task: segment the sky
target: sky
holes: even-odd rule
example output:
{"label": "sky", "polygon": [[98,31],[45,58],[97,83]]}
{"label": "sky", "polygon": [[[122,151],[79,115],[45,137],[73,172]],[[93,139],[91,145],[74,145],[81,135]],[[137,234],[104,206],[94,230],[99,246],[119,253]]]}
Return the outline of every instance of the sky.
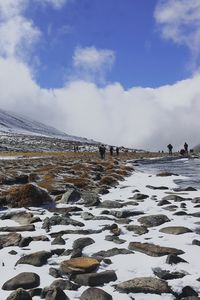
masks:
{"label": "sky", "polygon": [[200,0],[35,0],[0,0],[0,108],[19,113],[36,120],[55,127],[69,134],[90,138],[109,144],[152,150],[166,150],[166,145],[172,143],[175,150],[180,150],[186,140],[191,148],[199,143],[200,111]]}

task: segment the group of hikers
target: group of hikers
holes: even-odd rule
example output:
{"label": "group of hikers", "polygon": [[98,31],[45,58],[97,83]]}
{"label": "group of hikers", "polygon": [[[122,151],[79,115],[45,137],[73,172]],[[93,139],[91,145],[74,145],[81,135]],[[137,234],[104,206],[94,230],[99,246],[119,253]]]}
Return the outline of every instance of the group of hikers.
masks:
{"label": "group of hikers", "polygon": [[[104,159],[105,157],[106,149],[105,145],[100,145],[99,147],[99,151],[101,159]],[[109,151],[111,156],[113,156],[114,152],[114,147],[112,146],[110,146]],[[118,157],[119,153],[119,147],[116,147],[115,152],[116,150],[116,154]]]}
{"label": "group of hikers", "polygon": [[[185,141],[183,149],[180,150],[180,154],[183,155],[188,154],[188,145]],[[172,144],[168,144],[167,146],[169,153],[169,155],[173,155],[172,154],[173,147]]]}

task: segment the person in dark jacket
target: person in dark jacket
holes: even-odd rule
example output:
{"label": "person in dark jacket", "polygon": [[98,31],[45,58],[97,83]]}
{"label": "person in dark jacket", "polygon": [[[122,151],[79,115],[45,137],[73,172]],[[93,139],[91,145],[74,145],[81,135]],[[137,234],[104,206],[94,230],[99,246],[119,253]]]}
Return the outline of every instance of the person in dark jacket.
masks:
{"label": "person in dark jacket", "polygon": [[167,147],[169,151],[169,155],[172,155],[172,152],[173,146],[170,144],[169,143]]}
{"label": "person in dark jacket", "polygon": [[113,156],[113,146],[110,146],[110,155]]}
{"label": "person in dark jacket", "polygon": [[99,151],[101,159],[104,159],[105,157],[106,147],[104,145],[100,145],[99,147]]}
{"label": "person in dark jacket", "polygon": [[186,154],[188,153],[188,145],[185,141],[184,145],[184,149]]}
{"label": "person in dark jacket", "polygon": [[118,157],[119,154],[119,147],[116,147],[116,153]]}

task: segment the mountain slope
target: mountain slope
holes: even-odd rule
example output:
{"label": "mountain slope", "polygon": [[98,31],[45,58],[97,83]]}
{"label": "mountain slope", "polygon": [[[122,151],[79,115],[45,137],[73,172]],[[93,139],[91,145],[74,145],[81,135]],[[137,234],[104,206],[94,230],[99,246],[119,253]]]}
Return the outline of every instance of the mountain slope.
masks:
{"label": "mountain slope", "polygon": [[0,133],[4,133],[32,135],[39,135],[49,137],[55,137],[66,140],[74,141],[87,142],[87,139],[85,138],[78,137],[69,135],[50,126],[48,126],[42,123],[32,120],[18,114],[10,112],[0,109]]}

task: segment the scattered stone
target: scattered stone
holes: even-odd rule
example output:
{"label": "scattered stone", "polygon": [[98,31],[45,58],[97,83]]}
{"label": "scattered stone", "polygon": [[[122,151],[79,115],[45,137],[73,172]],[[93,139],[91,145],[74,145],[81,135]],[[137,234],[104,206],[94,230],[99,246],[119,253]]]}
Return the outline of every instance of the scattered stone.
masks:
{"label": "scattered stone", "polygon": [[82,190],[81,193],[81,197],[83,201],[83,203],[86,207],[91,206],[98,206],[100,203],[100,199],[98,193],[89,191]]}
{"label": "scattered stone", "polygon": [[194,203],[200,203],[200,197],[196,197],[192,199],[191,202]]}
{"label": "scattered stone", "polygon": [[39,251],[28,255],[26,255],[20,258],[16,263],[16,265],[19,264],[29,264],[38,267],[42,266],[46,264],[48,259],[52,256],[52,254],[51,252],[43,251]]}
{"label": "scattered stone", "polygon": [[170,288],[167,283],[163,280],[151,277],[139,277],[117,284],[116,288],[119,292],[126,293],[143,293],[147,294],[149,293],[153,294],[172,293],[171,289]]}
{"label": "scattered stone", "polygon": [[183,259],[176,254],[174,253],[175,254],[170,254],[167,256],[166,263],[169,264],[177,264],[182,262],[185,263],[189,263]]}
{"label": "scattered stone", "polygon": [[45,219],[42,226],[43,229],[48,229],[52,227],[50,226],[61,225],[71,225],[75,226],[84,227],[84,223],[77,221],[72,219],[67,216],[63,216],[55,215],[49,218],[48,217],[46,218]]}
{"label": "scattered stone", "polygon": [[154,268],[153,271],[153,273],[161,279],[166,280],[170,280],[175,279],[182,278],[188,274],[181,272],[171,272],[168,270],[163,270],[160,268]]}
{"label": "scattered stone", "polygon": [[49,269],[49,275],[50,275],[55,278],[61,277],[60,271],[57,269],[52,267],[50,268]]}
{"label": "scattered stone", "polygon": [[122,208],[123,206],[123,204],[117,201],[111,200],[106,200],[102,202],[101,203],[99,206],[99,207],[104,208]]}
{"label": "scattered stone", "polygon": [[27,247],[33,240],[33,238],[31,237],[24,237],[20,240],[19,247]]}
{"label": "scattered stone", "polygon": [[43,289],[42,293],[42,297],[40,298],[44,298],[45,296],[45,300],[69,300],[69,299],[65,293],[64,294],[63,290],[58,287],[50,287]]}
{"label": "scattered stone", "polygon": [[108,235],[106,236],[105,237],[106,242],[107,241],[111,241],[117,244],[122,244],[126,242],[126,240],[122,239],[121,239],[117,236],[112,235]]}
{"label": "scattered stone", "polygon": [[63,203],[69,204],[67,203],[72,203],[72,204],[80,200],[81,199],[81,195],[79,191],[73,188],[68,188],[67,190],[62,196],[61,200],[58,202]]}
{"label": "scattered stone", "polygon": [[51,245],[65,245],[66,242],[65,241],[61,236],[59,236],[55,238],[51,243]]}
{"label": "scattered stone", "polygon": [[171,194],[169,195],[168,195],[162,198],[162,200],[169,200],[170,202],[170,200],[175,202],[179,202],[187,200],[189,200],[189,198],[187,198],[187,199],[175,194]]}
{"label": "scattered stone", "polygon": [[174,215],[179,216],[188,215],[185,211],[179,211],[173,214]]}
{"label": "scattered stone", "polygon": [[194,239],[192,242],[193,246],[194,245],[200,246],[200,240],[198,240]]}
{"label": "scattered stone", "polygon": [[111,300],[113,299],[112,296],[103,290],[98,288],[90,288],[86,289],[82,294],[81,293],[80,300]]}
{"label": "scattered stone", "polygon": [[79,287],[79,285],[75,284],[74,283],[70,281],[65,279],[66,280],[62,279],[58,279],[58,280],[53,281],[51,285],[49,286],[52,287],[58,287],[63,290],[77,290]]}
{"label": "scattered stone", "polygon": [[171,220],[165,215],[160,214],[156,215],[151,215],[142,217],[138,219],[138,221],[147,227],[153,227],[161,225],[166,222],[168,222]]}
{"label": "scattered stone", "polygon": [[148,243],[132,242],[130,242],[128,248],[128,249],[138,251],[144,253],[148,255],[157,257],[166,255],[171,254],[175,254],[179,255],[180,254],[184,254],[184,251],[178,249],[167,247],[161,247],[161,246]]}
{"label": "scattered stone", "polygon": [[159,232],[171,234],[178,235],[190,232],[191,232],[193,231],[188,228],[181,226],[171,226],[169,227],[161,228],[159,231]]}
{"label": "scattered stone", "polygon": [[118,249],[120,248],[114,248],[107,250],[108,251],[103,250],[95,253],[91,256],[96,257],[110,257],[121,254],[133,254],[133,252],[129,250],[122,248]]}
{"label": "scattered stone", "polygon": [[142,235],[146,233],[148,233],[149,229],[148,231],[147,227],[138,225],[129,225],[125,227],[127,228],[126,229],[129,231],[133,231],[135,234]]}
{"label": "scattered stone", "polygon": [[142,194],[140,193],[136,193],[132,198],[132,199],[139,200],[143,200],[149,197],[149,195]]}
{"label": "scattered stone", "polygon": [[18,289],[11,293],[6,299],[7,300],[32,300],[32,298],[28,292],[22,288],[18,288]]}
{"label": "scattered stone", "polygon": [[164,199],[164,200],[159,201],[157,205],[160,206],[171,204],[169,201]]}
{"label": "scattered stone", "polygon": [[92,213],[88,212],[83,212],[81,215],[82,219],[85,220],[91,220],[95,217],[94,216]]}
{"label": "scattered stone", "polygon": [[2,289],[5,290],[15,290],[19,288],[28,289],[34,288],[40,285],[40,277],[35,273],[28,272],[25,272],[21,273],[12,278],[3,284]]}
{"label": "scattered stone", "polygon": [[174,176],[178,176],[178,174],[173,173],[165,171],[166,172],[161,172],[155,175],[161,177]]}
{"label": "scattered stone", "polygon": [[189,297],[196,296],[197,298],[198,294],[193,288],[189,286],[185,286],[182,290],[182,293],[178,296],[182,299],[184,297]]}
{"label": "scattered stone", "polygon": [[169,188],[165,186],[159,186],[155,187],[157,186],[146,185],[147,188],[155,190],[168,190]]}
{"label": "scattered stone", "polygon": [[73,281],[78,284],[82,286],[100,286],[106,283],[108,283],[112,281],[116,281],[117,279],[117,277],[115,271],[110,270],[108,271],[104,271],[99,273],[95,273],[79,274],[73,276]]}
{"label": "scattered stone", "polygon": [[80,238],[76,239],[73,243],[73,249],[77,249],[77,248],[81,250],[82,250],[86,247],[96,242],[91,238],[89,237],[83,237],[85,238]]}
{"label": "scattered stone", "polygon": [[93,258],[85,257],[79,257],[77,258],[73,258],[69,260],[66,260],[61,263],[60,268],[61,272],[68,274],[84,273],[88,273],[96,270],[99,266],[99,261]]}
{"label": "scattered stone", "polygon": [[[162,208],[169,211],[176,211],[178,207],[177,205],[169,205],[165,207]],[[165,201],[167,200],[163,200],[161,201]]]}
{"label": "scattered stone", "polygon": [[10,234],[2,235],[1,234],[0,243],[0,248],[14,246],[19,246],[19,244],[22,238],[21,234],[17,233],[8,233]]}

